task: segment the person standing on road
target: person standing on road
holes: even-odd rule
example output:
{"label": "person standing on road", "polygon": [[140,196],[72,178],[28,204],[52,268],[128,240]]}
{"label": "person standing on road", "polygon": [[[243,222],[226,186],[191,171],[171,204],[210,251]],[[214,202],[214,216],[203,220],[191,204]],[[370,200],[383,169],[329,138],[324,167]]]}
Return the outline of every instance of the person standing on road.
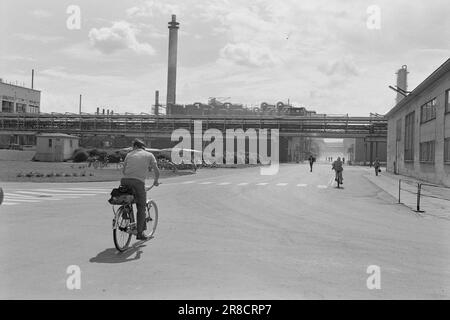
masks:
{"label": "person standing on road", "polygon": [[339,177],[342,185],[343,183],[343,176],[342,178],[343,165],[341,160],[339,156],[336,161],[333,162],[332,166],[332,170],[335,170],[336,175],[335,176],[335,181],[339,181],[338,180]]}
{"label": "person standing on road", "polygon": [[377,158],[374,163],[374,165],[376,176],[378,176],[378,174],[381,170],[380,169],[380,163],[378,159],[379,158]]}
{"label": "person standing on road", "polygon": [[156,160],[153,154],[145,150],[145,143],[138,139],[133,140],[133,150],[129,152],[125,158],[123,165],[123,177],[121,180],[121,185],[130,187],[133,191],[135,198],[137,209],[137,233],[136,238],[139,240],[146,240],[148,239],[144,233],[145,227],[145,215],[146,199],[145,180],[150,169],[153,169],[155,175],[153,185],[158,187],[159,181],[158,183],[160,172]]}
{"label": "person standing on road", "polygon": [[314,156],[313,158],[313,155],[310,155],[308,159],[310,166],[310,172],[312,172],[313,165],[316,160]]}

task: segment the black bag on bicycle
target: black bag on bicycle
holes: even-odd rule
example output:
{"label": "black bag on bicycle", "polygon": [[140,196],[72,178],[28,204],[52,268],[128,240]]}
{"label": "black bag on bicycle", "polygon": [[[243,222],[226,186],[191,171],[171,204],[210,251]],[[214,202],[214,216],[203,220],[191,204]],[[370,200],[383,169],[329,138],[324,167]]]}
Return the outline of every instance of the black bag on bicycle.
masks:
{"label": "black bag on bicycle", "polygon": [[134,196],[132,188],[131,188],[127,186],[121,185],[117,188],[114,188],[111,193],[111,198],[107,201],[112,205],[122,205],[128,203],[132,203],[134,200]]}

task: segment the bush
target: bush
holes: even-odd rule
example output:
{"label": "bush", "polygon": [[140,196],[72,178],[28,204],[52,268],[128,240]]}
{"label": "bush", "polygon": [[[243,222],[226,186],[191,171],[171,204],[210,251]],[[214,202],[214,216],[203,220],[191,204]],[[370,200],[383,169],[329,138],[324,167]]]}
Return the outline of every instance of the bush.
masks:
{"label": "bush", "polygon": [[73,162],[84,162],[88,159],[89,155],[85,150],[77,150],[79,151],[75,151],[73,155]]}
{"label": "bush", "polygon": [[116,152],[112,154],[109,154],[108,157],[108,162],[111,163],[119,163],[121,161],[121,157],[120,153]]}

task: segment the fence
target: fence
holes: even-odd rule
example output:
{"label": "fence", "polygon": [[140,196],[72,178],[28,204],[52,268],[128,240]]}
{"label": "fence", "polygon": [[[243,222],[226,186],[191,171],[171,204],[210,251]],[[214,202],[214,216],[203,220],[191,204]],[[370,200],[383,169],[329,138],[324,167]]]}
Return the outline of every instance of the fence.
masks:
{"label": "fence", "polygon": [[448,201],[449,211],[450,214],[450,187],[441,186],[425,183],[404,179],[399,179],[398,188],[398,203],[402,203],[402,191],[406,192],[415,196],[415,211],[419,213],[425,212],[423,209],[423,198],[429,198],[438,199],[442,201]]}

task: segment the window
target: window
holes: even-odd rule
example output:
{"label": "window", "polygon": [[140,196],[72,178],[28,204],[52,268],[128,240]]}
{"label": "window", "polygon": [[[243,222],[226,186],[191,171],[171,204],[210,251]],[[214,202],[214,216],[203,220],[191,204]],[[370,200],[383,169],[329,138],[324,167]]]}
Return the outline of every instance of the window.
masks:
{"label": "window", "polygon": [[401,118],[397,120],[396,125],[396,141],[401,141],[402,123],[402,118]]}
{"label": "window", "polygon": [[450,137],[444,140],[444,162],[450,164]]}
{"label": "window", "polygon": [[434,99],[421,106],[421,123],[423,123],[432,120],[436,118],[436,98],[434,98]]}
{"label": "window", "polygon": [[70,148],[74,147],[73,146],[73,140],[70,140]]}
{"label": "window", "polygon": [[405,140],[404,144],[405,148],[404,153],[404,160],[407,161],[413,161],[414,159],[414,129],[415,113],[414,111],[405,116]]}
{"label": "window", "polygon": [[49,148],[53,147],[52,146],[52,139],[49,139]]}
{"label": "window", "polygon": [[448,90],[446,90],[445,95],[445,110],[446,112],[450,112],[450,89]]}
{"label": "window", "polygon": [[424,142],[420,143],[420,162],[430,163],[434,163],[435,157],[435,141],[427,141],[429,142]]}
{"label": "window", "polygon": [[7,113],[13,113],[14,111],[14,103],[9,101],[2,101],[2,112]]}
{"label": "window", "polygon": [[26,113],[26,104],[18,103],[16,105],[16,112],[19,113]]}

